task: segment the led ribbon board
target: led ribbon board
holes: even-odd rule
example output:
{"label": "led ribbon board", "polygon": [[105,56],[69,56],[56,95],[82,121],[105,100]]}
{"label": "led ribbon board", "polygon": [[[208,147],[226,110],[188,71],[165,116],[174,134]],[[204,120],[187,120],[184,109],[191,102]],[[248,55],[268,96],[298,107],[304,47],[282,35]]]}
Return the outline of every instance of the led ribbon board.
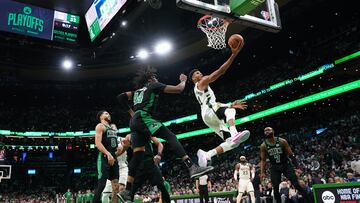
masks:
{"label": "led ribbon board", "polygon": [[[281,112],[298,107],[304,105],[323,99],[343,93],[356,89],[360,88],[360,80],[356,80],[356,81],[345,84],[331,89],[314,94],[310,95],[306,97],[289,102],[263,111],[240,118],[235,121],[236,125],[237,125],[255,120],[262,118]],[[197,130],[180,134],[177,135],[178,139],[182,139],[195,136],[212,133],[214,131],[208,127],[203,129]]]}
{"label": "led ribbon board", "polygon": [[[331,64],[326,64],[321,66],[317,69],[306,74],[301,75],[295,78],[286,80],[282,82],[272,85],[268,88],[260,91],[259,92],[246,95],[241,101],[245,101],[264,94],[274,90],[291,84],[295,81],[303,81],[307,79],[311,78],[317,75],[322,74],[327,70],[333,68],[334,64],[330,63]],[[51,136],[62,136],[66,137],[81,136],[94,136],[95,131],[83,132],[84,131],[70,132],[63,132],[59,133],[51,132],[38,132],[34,131],[28,132],[16,132],[8,130],[0,130],[0,135],[5,135],[28,136],[40,136],[44,135]],[[166,126],[173,124],[179,124],[199,119],[196,113],[192,115],[183,117],[162,123]],[[360,51],[354,53],[339,59],[335,61],[335,64],[339,64],[352,59],[356,57],[360,56]],[[131,128],[121,128],[117,130],[120,133],[129,133]],[[211,133],[210,128],[204,131],[200,130],[204,134]]]}

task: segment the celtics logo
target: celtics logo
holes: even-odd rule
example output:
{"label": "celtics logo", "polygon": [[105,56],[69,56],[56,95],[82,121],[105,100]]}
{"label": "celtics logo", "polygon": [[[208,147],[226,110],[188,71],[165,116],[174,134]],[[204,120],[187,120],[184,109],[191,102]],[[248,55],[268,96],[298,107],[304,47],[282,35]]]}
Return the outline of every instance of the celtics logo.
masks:
{"label": "celtics logo", "polygon": [[26,6],[23,8],[23,12],[27,15],[30,15],[32,13],[32,9],[30,7]]}

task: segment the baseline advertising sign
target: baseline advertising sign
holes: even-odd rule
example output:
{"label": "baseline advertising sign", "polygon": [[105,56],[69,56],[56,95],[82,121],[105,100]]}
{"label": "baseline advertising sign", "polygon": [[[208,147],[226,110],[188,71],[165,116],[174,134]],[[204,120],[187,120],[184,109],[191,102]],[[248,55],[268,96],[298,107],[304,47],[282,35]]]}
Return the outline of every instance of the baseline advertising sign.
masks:
{"label": "baseline advertising sign", "polygon": [[16,2],[5,0],[0,0],[0,29],[6,31],[20,34],[27,35],[34,37],[51,40],[52,38],[53,21],[54,15],[54,11],[33,6]]}
{"label": "baseline advertising sign", "polygon": [[326,184],[319,184],[313,185],[314,196],[315,198],[315,203],[360,203],[360,182],[352,182],[350,183]]}
{"label": "baseline advertising sign", "polygon": [[[235,203],[235,200],[234,202],[233,197],[209,197],[209,203]],[[189,199],[180,199],[172,200],[176,203],[200,203],[200,199],[198,198],[191,198]]]}
{"label": "baseline advertising sign", "polygon": [[[209,203],[235,203],[234,197],[235,197],[236,192],[217,192],[215,193],[209,193]],[[179,203],[200,203],[199,195],[197,194],[193,194],[191,195],[187,195],[171,196],[171,198],[172,202]]]}

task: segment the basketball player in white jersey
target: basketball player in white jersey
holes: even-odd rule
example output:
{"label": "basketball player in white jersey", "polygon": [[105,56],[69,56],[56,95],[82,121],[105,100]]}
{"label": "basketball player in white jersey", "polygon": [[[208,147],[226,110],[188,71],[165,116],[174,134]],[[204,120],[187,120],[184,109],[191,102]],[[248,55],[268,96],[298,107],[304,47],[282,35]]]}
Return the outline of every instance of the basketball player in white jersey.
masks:
{"label": "basketball player in white jersey", "polygon": [[237,199],[236,203],[240,203],[242,198],[242,196],[245,191],[249,194],[250,194],[251,202],[255,203],[254,186],[253,188],[252,180],[254,179],[255,175],[255,169],[251,164],[247,163],[246,157],[244,156],[240,156],[240,163],[236,164],[234,174],[234,178],[235,180],[239,180],[238,193]]}
{"label": "basketball player in white jersey", "polygon": [[[119,167],[119,186],[120,184],[119,191],[125,190],[126,184],[128,173],[127,153],[126,152],[130,144],[130,135],[128,135],[124,138],[120,137],[118,137],[118,147],[121,151],[119,156],[117,156],[117,160]],[[111,182],[110,180],[107,180],[106,185],[102,193],[102,202],[104,203],[108,203],[110,202],[109,197],[110,197],[112,193],[112,189]],[[111,124],[112,128],[116,129],[116,125]]]}
{"label": "basketball player in white jersey", "polygon": [[[224,140],[219,146],[207,152],[200,149],[197,154],[199,159],[205,159],[210,161],[212,157],[233,149],[237,147],[249,138],[250,134],[249,130],[238,132],[235,126],[235,122],[236,108],[244,110],[248,107],[245,102],[236,101],[229,104],[217,103],[215,95],[209,84],[215,82],[220,76],[224,74],[230,66],[241,49],[244,43],[242,39],[237,48],[232,48],[232,54],[228,60],[218,69],[209,75],[204,75],[197,69],[192,70],[189,75],[189,76],[195,84],[194,89],[195,96],[200,104],[202,118],[205,124]],[[224,119],[229,125],[229,129],[225,124]],[[228,139],[224,134],[231,135]]]}

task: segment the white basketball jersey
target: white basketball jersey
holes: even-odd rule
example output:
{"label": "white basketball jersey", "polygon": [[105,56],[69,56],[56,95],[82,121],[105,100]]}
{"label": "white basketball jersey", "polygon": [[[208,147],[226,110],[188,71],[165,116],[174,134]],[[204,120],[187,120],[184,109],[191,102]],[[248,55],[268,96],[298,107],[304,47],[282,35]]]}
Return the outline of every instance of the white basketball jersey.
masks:
{"label": "white basketball jersey", "polygon": [[[117,157],[117,161],[118,161],[119,168],[127,167],[127,153],[125,150],[125,152],[121,154],[121,155]],[[121,139],[122,138],[118,137],[118,142],[121,147],[122,144]]]}
{"label": "white basketball jersey", "polygon": [[196,83],[194,87],[194,90],[195,96],[199,103],[201,107],[201,109],[206,108],[211,108],[216,106],[216,99],[215,95],[213,91],[209,86],[203,91],[199,90],[197,87],[198,83]]}
{"label": "white basketball jersey", "polygon": [[244,165],[240,163],[239,166],[240,164],[239,172],[238,170],[239,174],[239,179],[246,180],[250,180],[250,174],[251,172],[249,163],[247,163]]}

